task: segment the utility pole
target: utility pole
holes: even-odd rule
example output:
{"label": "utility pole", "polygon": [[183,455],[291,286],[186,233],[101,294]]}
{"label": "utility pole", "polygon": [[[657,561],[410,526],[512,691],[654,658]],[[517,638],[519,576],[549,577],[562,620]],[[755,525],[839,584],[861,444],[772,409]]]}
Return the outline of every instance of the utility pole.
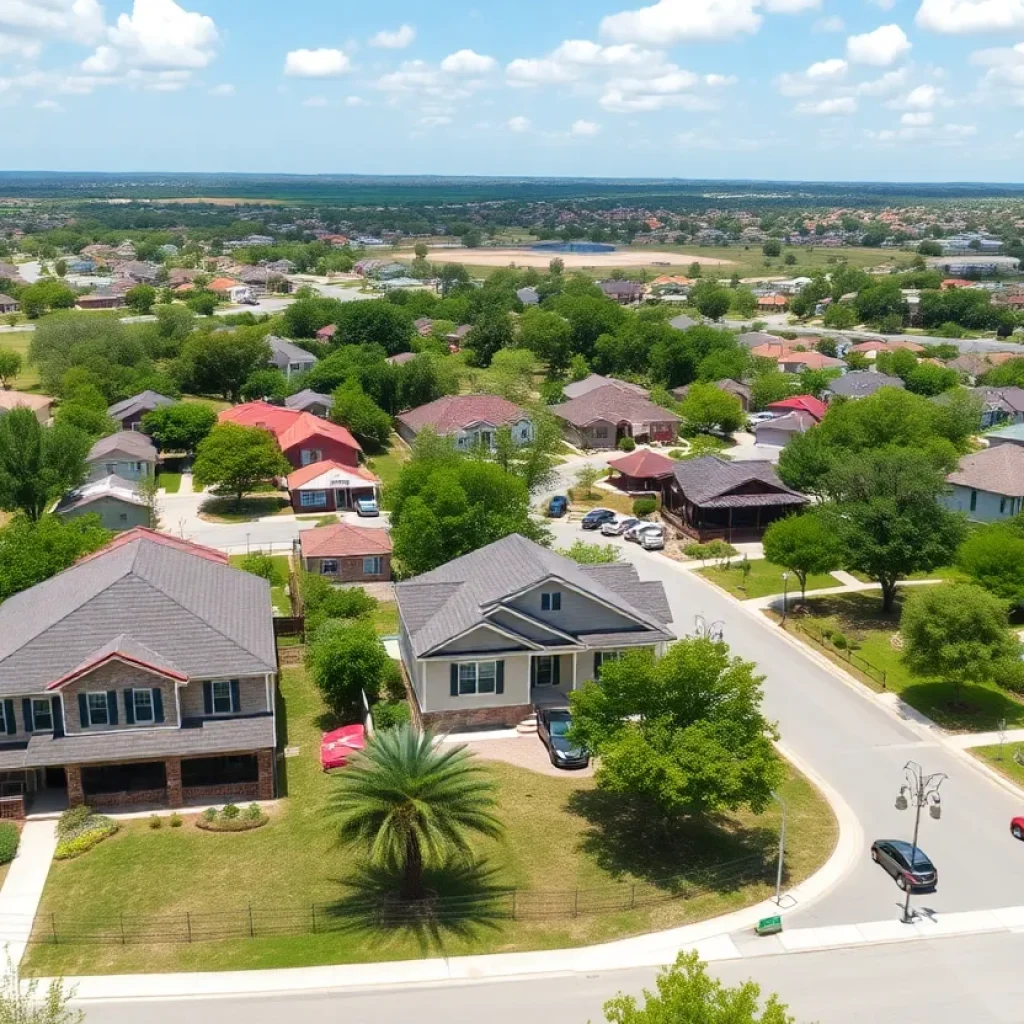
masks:
{"label": "utility pole", "polygon": [[789,572],[783,572],[781,577],[784,585],[783,604],[783,611],[781,624],[784,629],[787,620],[788,610],[788,581],[790,577]]}
{"label": "utility pole", "polygon": [[[922,807],[927,805],[932,818],[937,819],[941,818],[941,800],[939,792],[941,785],[948,777],[945,773],[934,773],[926,775],[919,764],[911,760],[904,767],[905,782],[900,788],[895,804],[897,810],[905,810],[912,805],[915,811],[915,821],[910,864],[912,872],[916,856]],[[906,924],[913,922],[909,904],[912,892],[912,883],[908,881],[906,887],[906,897],[903,914],[902,922]]]}

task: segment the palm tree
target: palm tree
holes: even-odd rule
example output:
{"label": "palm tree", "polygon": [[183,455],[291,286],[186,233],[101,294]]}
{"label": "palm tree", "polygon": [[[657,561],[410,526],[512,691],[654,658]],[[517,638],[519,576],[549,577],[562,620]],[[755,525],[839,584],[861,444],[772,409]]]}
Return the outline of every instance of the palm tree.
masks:
{"label": "palm tree", "polygon": [[380,732],[368,742],[365,751],[350,762],[341,777],[336,806],[341,815],[341,834],[343,841],[367,846],[372,865],[402,872],[401,897],[408,900],[423,897],[423,869],[440,867],[454,859],[470,860],[472,852],[467,836],[472,832],[497,838],[504,828],[491,809],[495,806],[494,783],[464,746],[438,748],[430,731],[418,732],[408,725]]}

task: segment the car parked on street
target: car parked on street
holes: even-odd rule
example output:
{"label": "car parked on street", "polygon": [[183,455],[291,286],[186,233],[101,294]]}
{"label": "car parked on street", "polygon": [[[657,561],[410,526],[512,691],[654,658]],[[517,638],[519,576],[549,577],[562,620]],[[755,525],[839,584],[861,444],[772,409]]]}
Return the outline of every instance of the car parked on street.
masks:
{"label": "car parked on street", "polygon": [[646,550],[662,550],[665,546],[665,533],[663,528],[659,526],[654,526],[650,528],[642,531],[638,535],[640,546]]}
{"label": "car parked on street", "polygon": [[380,515],[379,505],[376,498],[366,497],[356,499],[355,506],[358,517],[376,517]]}
{"label": "car parked on street", "polygon": [[651,528],[655,528],[664,529],[660,523],[655,523],[645,520],[637,520],[622,533],[625,540],[633,542],[638,542],[640,533],[645,530]]}
{"label": "car parked on street", "polygon": [[548,751],[552,765],[561,768],[585,768],[589,765],[590,755],[588,751],[572,743],[567,737],[572,722],[570,710],[561,708],[537,709],[538,735]]}
{"label": "car parked on street", "polygon": [[606,536],[617,536],[621,535],[629,528],[639,522],[635,517],[617,516],[613,519],[602,524],[601,529],[602,534]]}
{"label": "car parked on street", "polygon": [[1011,820],[1010,829],[1012,836],[1018,840],[1024,840],[1024,815],[1020,816],[1016,816]]}
{"label": "car parked on street", "polygon": [[550,499],[547,511],[547,516],[553,518],[561,517],[567,513],[569,504],[567,496],[557,495]]}
{"label": "car parked on street", "polygon": [[616,514],[613,510],[606,508],[595,508],[588,512],[583,519],[581,525],[583,530],[598,530],[604,523],[616,518]]}
{"label": "car parked on street", "polygon": [[933,891],[937,886],[937,870],[924,851],[903,840],[876,840],[871,847],[871,858],[893,878],[900,889],[914,892]]}

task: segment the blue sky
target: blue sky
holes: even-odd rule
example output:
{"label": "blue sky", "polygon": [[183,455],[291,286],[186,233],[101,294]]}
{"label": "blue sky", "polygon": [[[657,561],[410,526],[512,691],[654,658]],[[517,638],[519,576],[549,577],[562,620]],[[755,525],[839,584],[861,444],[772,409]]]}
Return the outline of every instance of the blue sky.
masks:
{"label": "blue sky", "polygon": [[621,0],[548,0],[357,3],[319,0],[0,0],[0,168],[9,169],[702,177],[808,180],[1020,181],[1024,150],[1024,0],[661,0],[647,5]]}

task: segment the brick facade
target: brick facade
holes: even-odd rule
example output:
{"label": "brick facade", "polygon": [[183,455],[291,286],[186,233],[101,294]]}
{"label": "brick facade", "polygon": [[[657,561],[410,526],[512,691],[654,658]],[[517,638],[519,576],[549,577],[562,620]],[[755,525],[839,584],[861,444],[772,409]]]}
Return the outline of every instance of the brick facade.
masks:
{"label": "brick facade", "polygon": [[319,557],[304,558],[304,567],[307,572],[323,576],[330,581],[344,583],[389,581],[391,577],[391,553],[380,554],[381,564],[381,573],[370,575],[363,572],[364,565],[363,556],[344,557],[335,559],[325,559],[331,561],[338,561],[338,573],[323,574],[321,562],[325,560]]}
{"label": "brick facade", "polygon": [[65,768],[68,803],[70,807],[78,806],[84,804],[84,791],[82,781],[81,770],[80,766],[70,765]]}
{"label": "brick facade", "polygon": [[167,789],[158,789],[90,794],[87,801],[91,807],[102,808],[123,808],[137,806],[161,805],[167,802]]}
{"label": "brick facade", "polygon": [[275,752],[268,749],[257,751],[258,777],[258,799],[263,800],[273,799],[275,792]]}
{"label": "brick facade", "polygon": [[452,710],[433,712],[421,712],[417,706],[414,710],[414,717],[419,719],[423,728],[429,728],[443,731],[473,728],[503,726],[511,729],[530,716],[533,712],[532,704],[524,704],[485,708]]}
{"label": "brick facade", "polygon": [[184,787],[182,791],[184,802],[190,804],[220,802],[232,802],[244,800],[250,801],[260,799],[259,783],[234,783],[214,786]]}
{"label": "brick facade", "polygon": [[167,801],[169,807],[176,808],[183,806],[181,758],[169,758],[164,761],[167,781]]}

